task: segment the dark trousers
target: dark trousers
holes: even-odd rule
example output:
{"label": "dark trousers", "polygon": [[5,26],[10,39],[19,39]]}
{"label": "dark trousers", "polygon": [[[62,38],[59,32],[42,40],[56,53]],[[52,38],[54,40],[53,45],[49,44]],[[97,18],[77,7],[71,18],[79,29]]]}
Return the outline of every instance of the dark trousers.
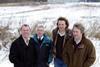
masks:
{"label": "dark trousers", "polygon": [[49,64],[47,63],[38,63],[37,62],[36,67],[49,67]]}

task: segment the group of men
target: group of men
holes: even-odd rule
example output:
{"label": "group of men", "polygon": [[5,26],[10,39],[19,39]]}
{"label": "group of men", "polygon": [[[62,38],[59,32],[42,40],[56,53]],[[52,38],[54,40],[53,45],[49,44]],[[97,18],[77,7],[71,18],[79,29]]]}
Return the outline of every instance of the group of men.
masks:
{"label": "group of men", "polygon": [[9,59],[13,64],[14,62],[14,67],[49,67],[49,65],[52,61],[53,57],[54,59],[54,67],[90,67],[94,62],[96,58],[95,48],[90,40],[86,38],[84,30],[85,30],[82,24],[80,23],[75,23],[73,26],[72,30],[69,29],[69,24],[68,20],[64,17],[59,17],[57,21],[57,26],[52,32],[52,38],[46,35],[45,33],[43,24],[37,24],[36,29],[36,33],[32,36],[34,37],[30,37],[31,33],[31,29],[28,24],[23,24],[20,29],[20,33],[21,33],[20,37],[13,41],[11,45],[9,57]]}

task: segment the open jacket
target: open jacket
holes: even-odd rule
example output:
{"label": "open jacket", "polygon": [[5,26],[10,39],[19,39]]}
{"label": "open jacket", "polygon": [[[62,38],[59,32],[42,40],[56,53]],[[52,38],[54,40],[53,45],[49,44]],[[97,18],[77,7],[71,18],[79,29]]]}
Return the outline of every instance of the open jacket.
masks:
{"label": "open jacket", "polygon": [[[57,37],[58,32],[58,28],[55,28],[52,32],[52,36],[54,45],[53,52],[54,58],[56,54],[56,46],[58,35]],[[64,48],[64,44],[71,38],[72,38],[72,31],[70,29],[66,29],[66,30],[63,43],[62,45]]]}

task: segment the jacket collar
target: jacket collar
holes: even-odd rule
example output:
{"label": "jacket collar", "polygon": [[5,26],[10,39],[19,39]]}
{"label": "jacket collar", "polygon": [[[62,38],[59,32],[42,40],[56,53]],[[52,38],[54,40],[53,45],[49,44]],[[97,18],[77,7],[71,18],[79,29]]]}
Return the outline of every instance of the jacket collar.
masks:
{"label": "jacket collar", "polygon": [[[25,47],[26,45],[25,40],[23,38],[21,34],[19,37],[20,43],[24,45]],[[28,44],[29,46],[30,41],[30,39]]]}
{"label": "jacket collar", "polygon": [[[43,40],[42,44],[49,41],[48,37],[44,34],[43,36]],[[37,44],[38,42],[38,38],[36,33],[33,37],[33,39],[34,39]]]}
{"label": "jacket collar", "polygon": [[75,44],[77,49],[78,48],[84,48],[85,45],[84,44],[85,36],[83,35],[81,40],[77,45],[76,44],[73,37],[73,47],[75,47]]}

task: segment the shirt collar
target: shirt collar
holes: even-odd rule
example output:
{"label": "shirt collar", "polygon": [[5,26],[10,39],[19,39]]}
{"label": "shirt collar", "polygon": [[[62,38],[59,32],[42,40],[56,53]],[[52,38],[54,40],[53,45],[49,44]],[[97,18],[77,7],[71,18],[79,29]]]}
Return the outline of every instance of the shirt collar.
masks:
{"label": "shirt collar", "polygon": [[65,32],[61,33],[58,29],[58,32],[57,32],[60,36],[64,36],[65,34]]}
{"label": "shirt collar", "polygon": [[44,36],[38,37],[40,36],[36,37],[39,39],[40,38],[42,40]]}

